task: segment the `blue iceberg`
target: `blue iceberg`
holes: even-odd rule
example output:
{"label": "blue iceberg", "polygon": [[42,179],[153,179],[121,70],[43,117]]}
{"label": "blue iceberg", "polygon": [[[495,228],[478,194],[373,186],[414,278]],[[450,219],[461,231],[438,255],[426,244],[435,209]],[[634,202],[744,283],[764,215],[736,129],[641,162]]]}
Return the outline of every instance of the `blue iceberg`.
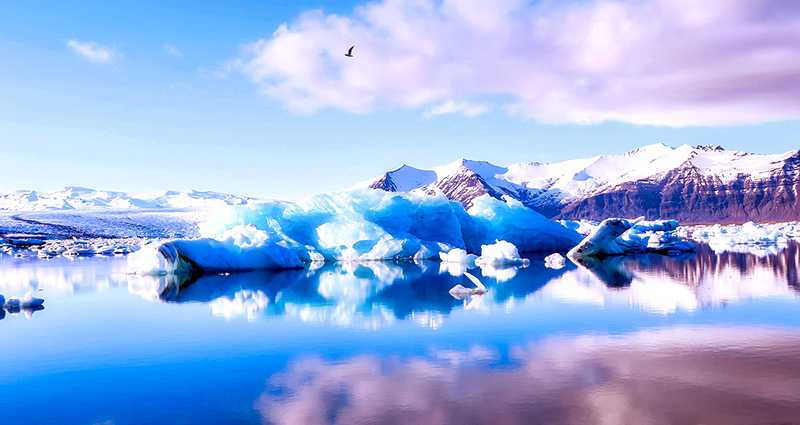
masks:
{"label": "blue iceberg", "polygon": [[510,198],[501,201],[485,195],[475,199],[468,212],[459,203],[448,200],[444,194],[395,193],[369,189],[361,189],[345,192],[317,195],[295,203],[275,201],[231,207],[214,216],[200,227],[202,239],[170,241],[149,246],[129,256],[128,273],[151,274],[191,271],[210,272],[302,267],[302,263],[321,261],[362,261],[377,260],[414,261],[435,258],[454,249],[462,249],[469,253],[480,253],[481,247],[502,240],[512,244],[522,251],[567,251],[583,239],[576,231],[549,219]]}

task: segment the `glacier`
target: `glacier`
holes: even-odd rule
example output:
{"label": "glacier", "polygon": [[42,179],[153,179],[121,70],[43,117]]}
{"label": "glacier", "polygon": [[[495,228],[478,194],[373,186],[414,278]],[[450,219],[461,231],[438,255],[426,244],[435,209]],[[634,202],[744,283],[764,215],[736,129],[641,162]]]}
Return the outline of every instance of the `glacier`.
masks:
{"label": "glacier", "polygon": [[[135,274],[151,274],[199,271],[210,272],[302,267],[303,263],[323,261],[361,261],[380,260],[415,261],[440,258],[440,254],[459,249],[469,253],[479,253],[483,245],[492,245],[502,241],[521,251],[565,251],[580,242],[582,238],[575,230],[548,219],[511,198],[500,200],[485,195],[476,199],[468,211],[461,204],[448,200],[444,194],[396,193],[370,189],[361,189],[344,192],[317,195],[297,202],[275,201],[251,203],[222,210],[200,226],[201,239],[158,242],[129,255],[128,272]],[[512,259],[502,252],[497,258]],[[521,261],[517,253],[514,261]]]}

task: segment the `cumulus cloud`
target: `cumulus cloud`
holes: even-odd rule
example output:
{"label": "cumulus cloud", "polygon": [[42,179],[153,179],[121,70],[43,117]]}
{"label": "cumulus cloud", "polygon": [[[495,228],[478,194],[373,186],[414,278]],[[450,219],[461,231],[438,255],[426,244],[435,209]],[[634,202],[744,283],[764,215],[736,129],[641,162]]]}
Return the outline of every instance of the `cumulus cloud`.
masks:
{"label": "cumulus cloud", "polygon": [[120,55],[113,49],[103,46],[93,42],[83,42],[73,39],[67,41],[67,46],[71,48],[76,53],[94,62],[105,63],[109,63]]}
{"label": "cumulus cloud", "polygon": [[[385,0],[360,6],[347,16],[310,11],[279,27],[270,38],[251,43],[237,64],[267,95],[300,113],[311,113],[324,108],[336,108],[355,113],[400,109],[470,113],[481,111],[464,105],[486,105],[489,99],[505,99],[504,110],[545,123],[595,123],[611,120],[640,124],[676,126],[695,125],[734,125],[800,118],[800,36],[800,3],[787,0],[711,0],[700,2],[689,0],[594,0],[577,2],[505,0],[490,2],[474,0]],[[353,59],[343,55],[354,43]]]}

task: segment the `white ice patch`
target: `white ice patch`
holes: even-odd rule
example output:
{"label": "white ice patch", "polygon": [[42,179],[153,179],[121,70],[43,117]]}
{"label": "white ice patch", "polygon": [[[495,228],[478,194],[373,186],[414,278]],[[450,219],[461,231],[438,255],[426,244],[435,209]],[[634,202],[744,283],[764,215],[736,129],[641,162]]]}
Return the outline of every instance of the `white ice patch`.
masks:
{"label": "white ice patch", "polygon": [[691,234],[692,239],[703,241],[713,245],[762,245],[788,243],[790,239],[800,237],[800,224],[794,222],[770,224],[758,224],[751,222],[740,225],[732,225],[724,226],[717,224],[710,226],[696,226]]}
{"label": "white ice patch", "polygon": [[495,243],[488,245],[482,245],[481,250],[481,256],[475,260],[475,264],[482,267],[487,266],[518,265],[528,264],[530,260],[520,257],[517,247],[513,244],[503,240],[500,240]]}
{"label": "white ice patch", "polygon": [[443,252],[439,254],[441,262],[452,263],[464,264],[466,265],[473,264],[478,257],[477,255],[472,254],[468,254],[465,250],[456,248],[447,252]]}
{"label": "white ice patch", "polygon": [[544,258],[545,267],[553,269],[560,269],[564,267],[566,261],[565,257],[558,253],[554,253],[549,255]]}

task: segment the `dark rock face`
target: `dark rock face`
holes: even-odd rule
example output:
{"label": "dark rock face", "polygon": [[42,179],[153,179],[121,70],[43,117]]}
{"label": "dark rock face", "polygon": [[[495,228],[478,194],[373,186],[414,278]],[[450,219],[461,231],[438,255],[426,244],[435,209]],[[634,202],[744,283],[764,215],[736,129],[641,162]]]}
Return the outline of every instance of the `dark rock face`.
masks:
{"label": "dark rock face", "polygon": [[502,194],[496,190],[486,182],[484,178],[468,168],[462,166],[458,173],[446,177],[437,183],[440,190],[451,200],[459,202],[467,209],[471,208],[473,199],[488,193],[493,198],[501,199]]}
{"label": "dark rock face", "polygon": [[608,217],[631,217],[644,216],[648,219],[675,219],[684,224],[699,223],[739,223],[749,221],[785,221],[800,220],[800,152],[790,158],[766,177],[757,180],[743,174],[732,180],[723,180],[714,175],[702,175],[697,168],[687,162],[659,178],[629,183],[576,200],[566,205],[556,217],[562,219],[582,219],[601,220]]}
{"label": "dark rock face", "polygon": [[368,187],[375,189],[383,190],[389,192],[396,192],[397,190],[396,185],[392,179],[390,173],[387,172],[379,179],[373,183]]}
{"label": "dark rock face", "polygon": [[[454,173],[426,187],[428,193],[435,193],[437,187],[451,200],[459,202],[467,209],[471,207],[475,198],[485,194],[498,199],[508,195],[549,218],[574,220],[585,219],[600,221],[609,217],[644,217],[649,220],[660,219],[675,219],[684,224],[719,223],[742,223],[748,221],[800,221],[800,150],[786,160],[779,162],[769,174],[755,177],[743,173],[733,179],[712,175],[705,175],[689,161],[665,173],[642,180],[625,183],[586,194],[578,199],[565,200],[546,188],[530,188],[523,186],[509,188],[492,186],[480,175],[463,165]],[[390,174],[386,173],[369,187],[394,192],[398,189]],[[718,147],[697,147],[706,150],[722,150]]]}

